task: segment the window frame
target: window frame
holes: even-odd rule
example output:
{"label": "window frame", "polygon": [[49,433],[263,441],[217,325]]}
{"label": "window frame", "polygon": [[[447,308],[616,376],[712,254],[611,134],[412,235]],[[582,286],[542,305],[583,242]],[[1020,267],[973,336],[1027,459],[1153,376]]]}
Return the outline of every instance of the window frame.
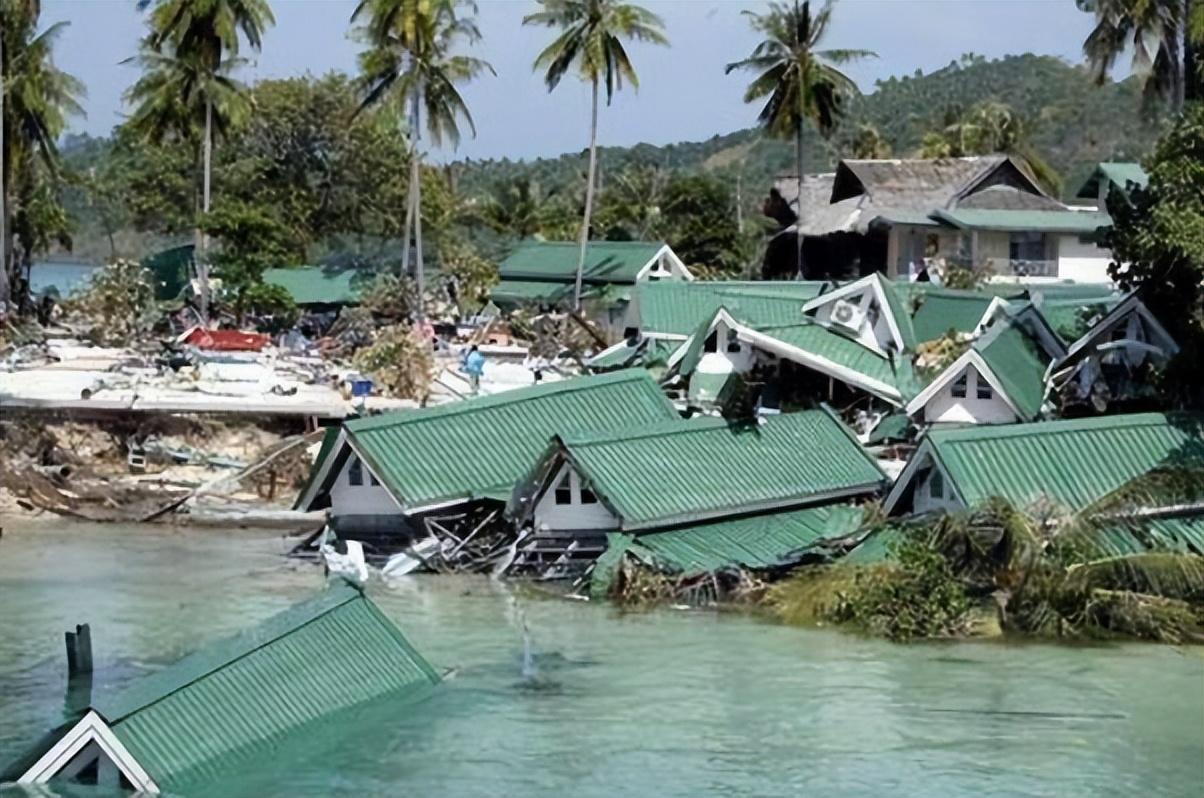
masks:
{"label": "window frame", "polygon": [[963,370],[961,374],[951,383],[950,388],[951,394],[953,398],[967,398],[968,394],[968,370]]}

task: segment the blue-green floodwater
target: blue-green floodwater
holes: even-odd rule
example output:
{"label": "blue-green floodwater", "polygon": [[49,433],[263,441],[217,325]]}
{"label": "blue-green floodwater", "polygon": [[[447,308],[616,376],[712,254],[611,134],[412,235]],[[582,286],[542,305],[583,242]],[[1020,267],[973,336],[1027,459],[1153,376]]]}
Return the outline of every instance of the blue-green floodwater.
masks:
{"label": "blue-green floodwater", "polygon": [[[369,592],[437,668],[456,671],[431,697],[416,705],[387,706],[323,726],[299,745],[236,775],[207,794],[226,796],[523,796],[527,798],[642,798],[646,796],[1189,796],[1204,796],[1204,650],[1140,645],[1068,647],[1039,644],[958,643],[900,646],[827,631],[791,629],[735,614],[666,611],[624,615],[605,605],[518,596],[510,586],[479,578],[418,576],[392,586],[376,583]],[[82,621],[91,623],[99,686],[112,686],[171,661],[212,639],[258,621],[321,588],[318,567],[284,560],[280,533],[8,521],[0,545],[0,757],[6,763],[60,718],[65,682],[63,631]],[[521,616],[531,630],[535,675],[524,679]]]}

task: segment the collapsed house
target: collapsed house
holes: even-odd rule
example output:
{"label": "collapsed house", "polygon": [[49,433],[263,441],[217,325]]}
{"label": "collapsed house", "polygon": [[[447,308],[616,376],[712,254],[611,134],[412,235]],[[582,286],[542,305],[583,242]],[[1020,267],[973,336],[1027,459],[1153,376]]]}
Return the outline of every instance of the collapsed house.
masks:
{"label": "collapsed house", "polygon": [[435,407],[402,411],[351,421],[327,433],[309,479],[298,498],[295,508],[307,511],[329,509],[329,526],[341,537],[350,536],[398,548],[429,534],[460,536],[490,523],[501,524],[501,511],[513,489],[554,434],[560,432],[620,430],[679,417],[656,383],[642,370],[629,370],[523,388]]}
{"label": "collapsed house", "polygon": [[[593,241],[588,244],[583,271],[583,295],[602,306],[597,319],[612,339],[630,336],[640,327],[640,309],[632,286],[666,280],[692,281],[694,277],[673,250],[663,242],[623,241]],[[581,245],[570,242],[524,241],[498,264],[499,283],[491,290],[491,300],[499,309],[508,310],[523,306],[548,309],[572,306]]]}
{"label": "collapsed house", "polygon": [[1130,294],[1087,328],[1079,338],[1069,345],[1065,354],[1050,364],[1047,377],[1066,405],[1085,405],[1098,412],[1104,412],[1111,404],[1147,398],[1153,394],[1151,368],[1163,365],[1178,352],[1178,345],[1136,294]]}
{"label": "collapsed house", "polygon": [[924,436],[885,500],[884,507],[892,515],[969,509],[997,496],[1023,509],[1045,504],[1051,512],[1077,512],[1135,479],[1158,469],[1197,468],[1204,466],[1204,417],[1190,414],[1148,413],[1018,424],[931,428]]}
{"label": "collapsed house", "polygon": [[0,773],[0,781],[34,785],[73,782],[143,793],[181,793],[226,777],[257,760],[273,757],[285,739],[303,730],[320,729],[320,722],[336,713],[376,701],[419,697],[438,683],[440,677],[375,605],[357,588],[341,583],[231,638],[211,644],[164,669],[140,679],[114,695],[91,702],[75,717],[43,738],[21,758]]}
{"label": "collapsed house", "polygon": [[[569,551],[592,558],[628,536],[654,549],[691,548],[685,541],[729,541],[726,565],[756,567],[781,564],[816,541],[844,531],[846,516],[833,511],[833,506],[874,497],[883,489],[887,478],[840,420],[826,408],[756,420],[731,421],[715,418],[676,420],[609,432],[558,433],[527,477],[517,486],[507,508],[522,541],[511,572],[563,576],[582,563],[562,554]],[[773,535],[758,536],[757,528],[776,529]],[[701,556],[709,562],[720,554]]]}
{"label": "collapsed house", "polygon": [[800,217],[797,177],[782,178],[775,183],[763,210],[783,227],[769,242],[762,271],[767,278],[797,273],[796,236],[802,225],[805,278],[844,279],[878,271],[892,277],[918,277],[945,263],[985,271],[1002,278],[1051,278],[1106,283],[1110,253],[1096,245],[1096,231],[1111,224],[1106,212],[1071,209],[1048,194],[1022,165],[1007,155],[933,159],[842,160],[833,174],[806,176]]}

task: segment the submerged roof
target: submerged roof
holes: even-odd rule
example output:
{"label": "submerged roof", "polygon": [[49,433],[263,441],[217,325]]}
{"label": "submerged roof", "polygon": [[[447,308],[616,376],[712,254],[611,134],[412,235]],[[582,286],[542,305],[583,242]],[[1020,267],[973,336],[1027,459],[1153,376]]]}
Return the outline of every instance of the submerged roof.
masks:
{"label": "submerged roof", "polygon": [[[523,241],[497,267],[502,280],[556,280],[564,282],[574,280],[579,260],[580,246],[575,242]],[[590,241],[587,247],[585,265],[583,273],[585,281],[632,283],[638,274],[665,246],[664,242],[634,242]]]}
{"label": "submerged roof", "polygon": [[609,547],[617,550],[610,555],[625,553],[658,570],[689,577],[730,567],[758,569],[792,564],[809,549],[822,541],[851,535],[861,526],[863,514],[861,508],[844,503],[820,506],[724,520],[638,536],[611,534]]}
{"label": "submerged roof", "polygon": [[[343,427],[345,436],[376,477],[405,510],[448,501],[507,495],[556,433],[586,430],[618,430],[679,417],[668,400],[645,370],[628,370],[537,385],[433,407],[395,412],[348,422]],[[313,467],[324,475],[319,484],[310,484],[298,500],[299,506],[310,507],[334,477],[338,457],[347,455],[345,445]]]}
{"label": "submerged roof", "polygon": [[729,422],[720,418],[680,420],[608,434],[560,434],[560,448],[598,496],[619,518],[623,530],[647,529],[800,504],[873,491],[882,486],[885,476],[844,425],[827,410],[787,413],[758,422]]}
{"label": "submerged roof", "polygon": [[[1167,414],[1149,413],[995,426],[983,425],[949,429],[932,428],[921,444],[942,466],[964,504],[974,507],[992,497],[1004,498],[1021,507],[1046,498],[1073,511],[1080,510],[1132,480],[1158,467],[1204,466],[1204,416],[1189,414]],[[919,465],[921,452],[917,452],[898,481],[903,484]]]}
{"label": "submerged roof", "polygon": [[211,644],[92,706],[159,789],[176,793],[192,785],[213,780],[255,757],[272,755],[284,736],[336,712],[390,696],[415,696],[439,681],[438,675],[406,640],[398,629],[357,588],[342,583],[237,635]]}
{"label": "submerged roof", "polygon": [[684,337],[689,336],[703,320],[710,317],[722,306],[735,316],[751,324],[786,324],[802,320],[802,304],[817,296],[826,284],[822,282],[794,281],[695,281],[663,281],[639,284],[636,289],[641,319],[641,331],[647,334],[674,335]]}
{"label": "submerged roof", "polygon": [[348,268],[336,269],[317,266],[267,269],[262,276],[265,283],[283,288],[297,305],[332,304],[356,304],[360,302],[363,288],[375,278],[375,272]]}
{"label": "submerged roof", "polygon": [[1090,199],[1098,199],[1101,181],[1109,183],[1127,193],[1132,184],[1140,188],[1145,188],[1148,184],[1148,175],[1140,164],[1135,162],[1101,162],[1075,195],[1077,198]]}

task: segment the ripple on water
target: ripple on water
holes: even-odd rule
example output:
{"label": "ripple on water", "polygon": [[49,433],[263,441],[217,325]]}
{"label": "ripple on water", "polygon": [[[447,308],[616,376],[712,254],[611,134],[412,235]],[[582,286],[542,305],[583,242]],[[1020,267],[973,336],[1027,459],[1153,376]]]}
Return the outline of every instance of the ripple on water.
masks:
{"label": "ripple on water", "polygon": [[[420,705],[382,704],[332,720],[318,735],[285,747],[278,756],[212,791],[221,796],[351,796],[408,794],[548,797],[737,796],[1064,796],[1199,795],[1204,793],[1204,659],[1199,650],[1136,646],[1079,648],[981,643],[897,646],[826,631],[789,629],[734,615],[661,611],[632,615],[594,604],[517,597],[507,586],[476,578],[415,577],[371,589],[378,602],[436,667],[455,675]],[[231,532],[61,524],[17,527],[9,522],[0,551],[0,761],[14,756],[61,714],[63,698],[62,631],[81,621],[92,623],[100,689],[113,686],[286,607],[318,587],[319,572],[282,561],[278,533],[250,530]],[[523,679],[522,618],[530,631],[531,677]]]}

